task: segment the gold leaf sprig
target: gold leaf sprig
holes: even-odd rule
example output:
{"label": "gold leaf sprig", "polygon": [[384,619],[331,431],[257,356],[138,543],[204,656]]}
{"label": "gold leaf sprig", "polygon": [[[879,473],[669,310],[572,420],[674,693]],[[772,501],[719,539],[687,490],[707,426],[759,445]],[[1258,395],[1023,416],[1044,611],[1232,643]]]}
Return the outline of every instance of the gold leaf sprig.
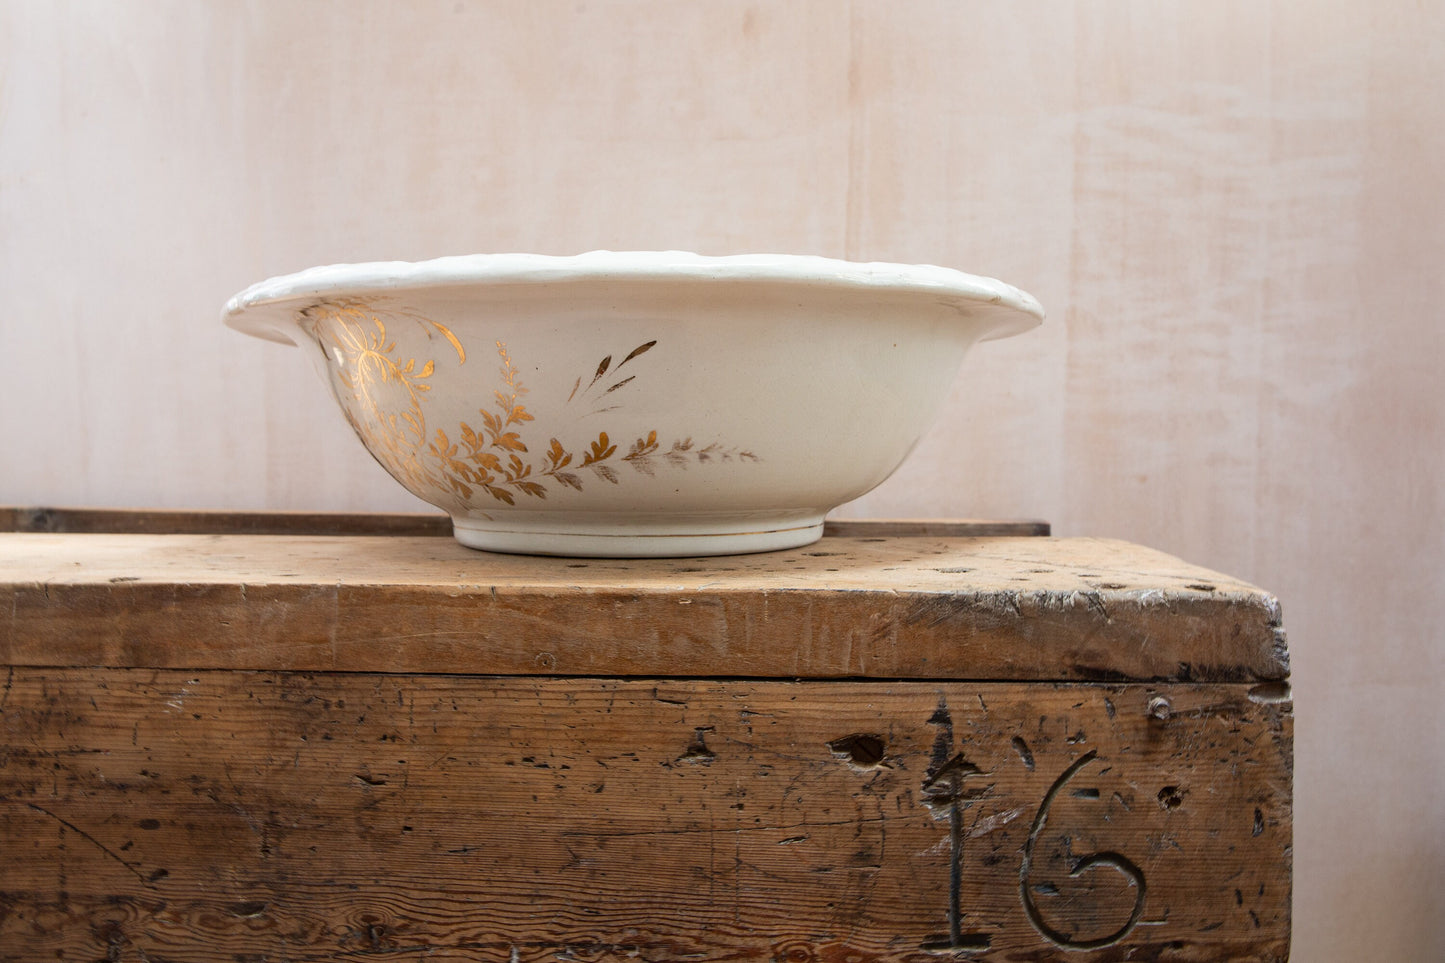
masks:
{"label": "gold leaf sprig", "polygon": [[[439,427],[429,436],[424,403],[437,367],[432,359],[399,358],[382,316],[411,320],[449,343],[463,365],[467,359],[463,345],[445,325],[402,311],[378,312],[361,300],[321,302],[303,312],[303,325],[320,341],[330,344],[337,362],[337,378],[347,393],[342,405],[349,423],[383,465],[416,492],[440,493],[459,510],[474,510],[473,497],[481,491],[505,505],[516,505],[518,496],[547,499],[549,483],[583,492],[583,469],[614,485],[622,483],[616,466],[626,463],[641,474],[653,476],[661,463],[676,470],[713,461],[759,461],[754,453],[714,443],[698,449],[690,438],[675,440],[664,450],[655,429],[636,439],[620,457],[617,445],[604,430],[582,450],[580,460],[554,436],[539,460],[534,460],[524,436],[534,417],[521,400],[528,392],[505,342],[496,341],[501,382],[491,407],[478,409],[479,427],[460,421],[454,439]],[[567,403],[580,397],[591,401],[593,415],[620,407],[602,401],[632,383],[638,374],[620,370],[658,344],[653,339],[632,349],[615,368],[610,354],[598,364],[586,389],[578,377]],[[394,386],[399,392],[377,392],[382,385]],[[385,404],[399,396],[400,406]]]}

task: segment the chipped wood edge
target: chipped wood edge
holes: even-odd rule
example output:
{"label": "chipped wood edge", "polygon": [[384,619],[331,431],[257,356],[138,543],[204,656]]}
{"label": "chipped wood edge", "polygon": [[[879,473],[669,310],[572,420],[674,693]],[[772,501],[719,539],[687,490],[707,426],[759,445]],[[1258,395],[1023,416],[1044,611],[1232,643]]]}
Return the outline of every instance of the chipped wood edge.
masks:
{"label": "chipped wood edge", "polygon": [[1272,599],[1162,597],[1150,603],[1102,609],[1050,592],[1017,598],[961,597],[857,591],[805,590],[692,596],[684,611],[675,593],[639,591],[537,592],[492,591],[487,587],[182,584],[123,583],[99,585],[0,585],[0,602],[14,617],[0,626],[0,661],[15,665],[85,665],[293,670],[414,671],[507,675],[709,676],[765,678],[865,678],[1060,681],[1283,682],[1290,674],[1283,632]]}

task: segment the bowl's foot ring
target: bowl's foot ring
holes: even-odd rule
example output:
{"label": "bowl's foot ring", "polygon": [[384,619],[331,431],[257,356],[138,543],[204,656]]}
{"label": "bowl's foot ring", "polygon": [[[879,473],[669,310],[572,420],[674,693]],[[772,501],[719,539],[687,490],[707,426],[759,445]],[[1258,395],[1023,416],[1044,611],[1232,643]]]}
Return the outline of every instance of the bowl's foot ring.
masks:
{"label": "bowl's foot ring", "polygon": [[586,531],[551,531],[507,528],[504,522],[490,523],[454,518],[454,535],[461,544],[473,549],[515,554],[613,558],[710,556],[765,552],[805,546],[817,541],[823,534],[822,516],[812,519],[790,519],[774,526],[761,523],[754,526],[720,526],[715,531],[701,530],[697,525],[681,526],[675,531]]}

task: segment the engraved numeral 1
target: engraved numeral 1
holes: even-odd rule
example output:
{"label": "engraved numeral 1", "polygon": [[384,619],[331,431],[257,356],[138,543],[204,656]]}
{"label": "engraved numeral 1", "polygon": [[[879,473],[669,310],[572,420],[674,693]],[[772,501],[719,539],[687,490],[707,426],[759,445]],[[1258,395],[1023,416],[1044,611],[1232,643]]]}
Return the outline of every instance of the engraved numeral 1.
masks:
{"label": "engraved numeral 1", "polygon": [[948,911],[949,934],[927,938],[920,947],[925,951],[936,953],[976,952],[988,949],[992,939],[981,933],[963,933],[961,901],[963,844],[964,838],[962,813],[986,788],[979,793],[965,793],[964,782],[969,777],[983,774],[981,770],[960,753],[951,755],[953,747],[952,719],[945,701],[940,697],[939,707],[928,721],[939,729],[933,746],[933,759],[922,786],[924,803],[934,812],[936,818],[946,818],[949,824],[950,854],[950,895]]}

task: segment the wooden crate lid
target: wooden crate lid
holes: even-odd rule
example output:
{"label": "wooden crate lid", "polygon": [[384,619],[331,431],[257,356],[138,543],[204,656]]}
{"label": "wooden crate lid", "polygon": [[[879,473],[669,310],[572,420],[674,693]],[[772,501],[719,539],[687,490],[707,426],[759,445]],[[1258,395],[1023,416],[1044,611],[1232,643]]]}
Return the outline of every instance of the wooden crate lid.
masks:
{"label": "wooden crate lid", "polygon": [[984,680],[1276,682],[1289,675],[1277,602],[1258,588],[1123,541],[983,533],[1011,529],[858,522],[835,526],[818,544],[791,551],[707,559],[611,560],[538,558],[481,553],[432,535],[195,534],[85,534],[0,532],[0,642],[0,660],[11,665],[317,670],[630,677],[841,678]]}
{"label": "wooden crate lid", "polygon": [[[103,534],[396,535],[451,537],[451,518],[441,513],[319,513],[292,511],[134,510],[56,507],[0,507],[0,532]],[[917,519],[853,520],[826,520],[825,533],[832,535],[893,536],[1048,536],[1051,528],[1047,522],[1034,520]]]}

